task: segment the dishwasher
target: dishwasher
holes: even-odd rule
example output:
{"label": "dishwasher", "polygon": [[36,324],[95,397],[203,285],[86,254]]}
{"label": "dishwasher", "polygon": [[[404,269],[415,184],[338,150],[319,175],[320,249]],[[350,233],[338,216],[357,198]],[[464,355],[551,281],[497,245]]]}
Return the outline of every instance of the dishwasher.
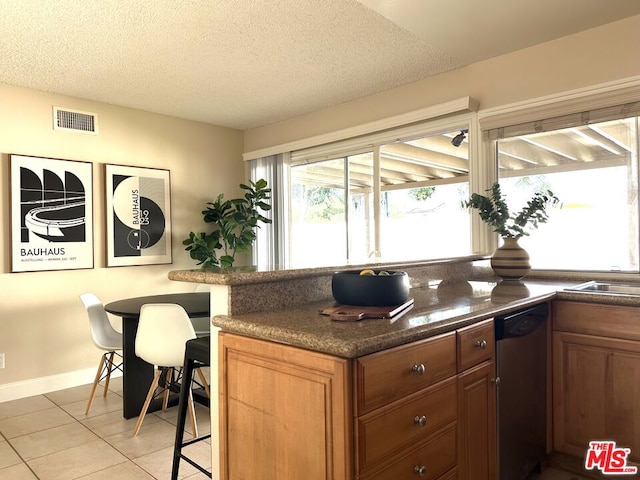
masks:
{"label": "dishwasher", "polygon": [[524,480],[534,469],[542,467],[546,457],[547,401],[547,328],[548,304],[544,303],[503,316],[495,317],[497,393],[497,414],[498,470],[500,480]]}

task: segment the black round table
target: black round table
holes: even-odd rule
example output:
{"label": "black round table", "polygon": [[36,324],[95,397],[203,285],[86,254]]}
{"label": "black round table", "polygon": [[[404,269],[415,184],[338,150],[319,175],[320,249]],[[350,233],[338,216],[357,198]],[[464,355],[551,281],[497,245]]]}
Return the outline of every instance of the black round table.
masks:
{"label": "black round table", "polygon": [[[141,305],[153,303],[171,303],[181,305],[191,318],[208,317],[210,310],[210,296],[208,292],[190,292],[188,293],[178,293],[154,295],[124,299],[108,303],[104,307],[106,311],[114,315],[122,317],[123,349],[123,416],[128,419],[138,416],[140,412],[153,377],[154,366],[144,361],[135,354],[135,340],[137,332]],[[161,401],[158,405],[152,404],[149,411],[156,410],[160,407]]]}

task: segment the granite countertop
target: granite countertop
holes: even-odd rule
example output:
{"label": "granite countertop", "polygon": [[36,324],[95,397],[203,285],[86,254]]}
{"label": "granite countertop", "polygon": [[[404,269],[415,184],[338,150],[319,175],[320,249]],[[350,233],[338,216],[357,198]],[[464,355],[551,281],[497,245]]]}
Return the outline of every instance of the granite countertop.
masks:
{"label": "granite countertop", "polygon": [[413,267],[436,266],[445,266],[488,259],[487,255],[470,255],[464,257],[448,258],[428,261],[400,262],[358,263],[323,267],[297,268],[291,268],[284,266],[272,266],[259,270],[252,266],[234,267],[226,269],[215,267],[204,269],[178,270],[170,271],[167,277],[171,280],[195,283],[222,285],[245,285],[296,280],[302,278],[325,276],[330,276],[337,271],[352,270],[360,270],[366,268],[381,268],[391,270],[405,270]]}
{"label": "granite countertop", "polygon": [[[576,282],[538,281],[513,282],[459,281],[434,281],[418,288],[411,288],[410,297],[414,299],[414,307],[391,319],[368,319],[350,322],[332,320],[318,311],[334,304],[333,299],[280,310],[257,312],[230,316],[222,315],[213,317],[213,324],[224,331],[299,347],[346,358],[353,358],[457,329],[484,319],[507,313],[555,298],[558,291]],[[567,298],[578,296],[581,300],[581,295],[569,293]]]}

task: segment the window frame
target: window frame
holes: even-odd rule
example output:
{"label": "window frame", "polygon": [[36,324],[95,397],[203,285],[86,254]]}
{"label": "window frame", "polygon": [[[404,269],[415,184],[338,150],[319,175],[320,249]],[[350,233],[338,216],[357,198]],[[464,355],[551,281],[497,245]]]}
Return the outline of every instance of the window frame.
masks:
{"label": "window frame", "polygon": [[[489,137],[488,131],[533,122],[611,107],[632,104],[640,101],[640,77],[622,80],[562,93],[479,111],[478,115],[479,139],[483,153],[485,171],[479,183],[479,189],[471,191],[483,194],[498,178],[497,140]],[[588,274],[595,279],[613,276],[623,278],[637,277],[639,272],[624,272],[610,271],[554,269],[534,269],[537,275],[544,277],[556,276],[563,273],[568,275],[575,274],[583,275]],[[498,245],[498,235],[490,231],[486,225],[479,228],[474,225],[472,232],[475,253],[491,255]],[[636,145],[638,155],[640,155],[640,145]],[[635,143],[640,144],[638,137]]]}
{"label": "window frame", "polygon": [[[454,118],[468,117],[469,151],[469,192],[483,194],[498,178],[498,169],[495,140],[486,139],[484,133],[489,129],[514,125],[542,118],[549,118],[594,109],[640,101],[640,75],[591,86],[484,109],[478,111],[478,102],[470,97],[464,97],[440,104],[323,134],[244,153],[242,158],[247,161],[275,154],[282,155],[285,159],[284,166],[288,165],[289,155],[297,150],[313,148],[325,148],[330,144],[360,140],[366,137],[428,125],[450,125]],[[498,245],[498,235],[494,233],[480,220],[479,216],[470,214],[471,230],[471,255],[491,255]],[[563,271],[536,270],[536,276],[556,276]],[[282,250],[287,250],[288,234],[282,236],[283,226],[278,231],[286,245],[275,245]],[[594,279],[603,276],[601,272],[580,271],[581,276],[588,272]],[[289,175],[285,175],[284,180],[287,196]],[[622,274],[612,272],[603,274],[609,277]],[[291,219],[285,216],[284,223],[289,224]],[[281,211],[291,212],[288,207]]]}
{"label": "window frame", "polygon": [[[381,232],[380,201],[382,196],[380,151],[382,146],[430,136],[449,131],[467,129],[468,133],[469,190],[473,191],[472,181],[478,182],[482,180],[482,175],[475,175],[471,172],[481,172],[478,151],[479,142],[478,138],[479,130],[476,112],[468,112],[422,122],[362,137],[309,148],[290,153],[290,159],[288,167],[289,186],[291,183],[291,169],[301,165],[306,165],[333,159],[342,158],[346,159],[352,155],[372,152],[373,205],[374,239],[373,251],[377,259],[381,249]],[[290,245],[290,223],[285,227],[286,237],[285,242]],[[347,250],[348,246],[349,217],[347,212],[345,219],[347,234]],[[470,251],[473,252],[473,226],[470,233]],[[289,205],[291,205],[291,189],[287,193]],[[347,183],[346,194],[346,200],[350,197]],[[470,221],[473,225],[474,219],[470,215]],[[345,168],[348,168],[349,162],[345,162]],[[286,248],[288,253],[290,259],[290,248]],[[348,171],[345,176],[348,181]],[[288,214],[292,213],[289,207]]]}

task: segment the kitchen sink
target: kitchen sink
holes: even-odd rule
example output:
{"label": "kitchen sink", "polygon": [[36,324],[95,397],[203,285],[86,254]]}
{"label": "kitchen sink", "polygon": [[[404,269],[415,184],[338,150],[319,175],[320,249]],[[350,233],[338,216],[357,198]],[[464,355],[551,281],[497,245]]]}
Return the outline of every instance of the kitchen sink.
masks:
{"label": "kitchen sink", "polygon": [[606,282],[592,281],[587,282],[573,287],[567,288],[564,290],[571,291],[597,293],[620,295],[633,295],[640,296],[640,283],[636,284],[632,283]]}

